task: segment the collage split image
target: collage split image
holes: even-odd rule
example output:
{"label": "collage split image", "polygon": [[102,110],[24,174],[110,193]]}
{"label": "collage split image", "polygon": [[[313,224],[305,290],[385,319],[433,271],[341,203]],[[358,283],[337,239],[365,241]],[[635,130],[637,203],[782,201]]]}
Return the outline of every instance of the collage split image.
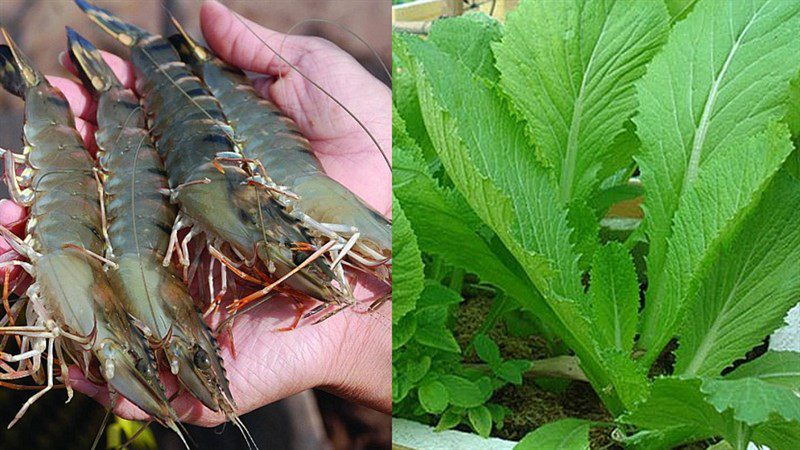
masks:
{"label": "collage split image", "polygon": [[0,0],[0,424],[0,447],[6,449],[255,450],[800,450],[800,0]]}

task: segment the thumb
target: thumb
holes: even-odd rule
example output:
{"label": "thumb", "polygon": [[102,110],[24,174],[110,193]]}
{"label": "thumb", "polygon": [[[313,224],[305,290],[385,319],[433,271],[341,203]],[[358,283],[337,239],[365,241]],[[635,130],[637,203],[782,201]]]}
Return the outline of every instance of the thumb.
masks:
{"label": "thumb", "polygon": [[[317,39],[301,36],[290,36],[265,28],[258,24],[240,16],[215,0],[206,0],[201,7],[200,18],[202,31],[206,41],[212,50],[220,57],[229,63],[243,69],[274,76],[284,75],[291,69],[287,61],[293,65],[305,54],[313,50],[315,45],[319,45]],[[274,53],[279,51],[283,59]]]}

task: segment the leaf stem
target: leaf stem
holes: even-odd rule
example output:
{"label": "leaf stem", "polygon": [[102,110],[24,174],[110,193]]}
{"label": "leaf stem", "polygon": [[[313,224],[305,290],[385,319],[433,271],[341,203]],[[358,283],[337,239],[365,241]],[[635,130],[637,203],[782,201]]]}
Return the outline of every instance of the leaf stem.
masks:
{"label": "leaf stem", "polygon": [[461,293],[463,288],[463,283],[465,272],[462,268],[455,268],[451,274],[449,286],[452,290],[456,292]]}
{"label": "leaf stem", "polygon": [[741,421],[737,421],[735,425],[735,442],[733,443],[736,450],[746,450],[748,447],[752,433],[752,429],[748,425]]}
{"label": "leaf stem", "polygon": [[[546,376],[549,377],[567,379],[579,381],[588,382],[587,378],[580,367],[578,359],[574,356],[559,356],[550,358],[534,360],[532,361],[533,365],[524,375],[525,378],[533,378]],[[491,368],[485,364],[465,364],[465,367],[487,372],[491,372]]]}

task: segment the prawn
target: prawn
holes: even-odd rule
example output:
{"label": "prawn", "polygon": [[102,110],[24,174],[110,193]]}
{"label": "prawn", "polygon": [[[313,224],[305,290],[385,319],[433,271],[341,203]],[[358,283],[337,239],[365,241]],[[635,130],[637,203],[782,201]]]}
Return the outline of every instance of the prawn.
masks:
{"label": "prawn", "polygon": [[110,272],[111,283],[120,294],[125,308],[154,347],[161,349],[170,369],[191,394],[213,411],[221,411],[240,428],[249,444],[252,439],[234,412],[236,407],[216,341],[197,310],[186,286],[171,266],[165,267],[161,264],[176,214],[175,206],[157,192],[168,185],[163,165],[148,133],[144,114],[134,93],[123,86],[92,44],[72,29],[67,28],[69,55],[83,83],[98,102],[96,140],[99,148],[98,159],[104,180],[108,231],[112,252],[106,256],[117,264],[117,268]]}
{"label": "prawn", "polygon": [[[3,359],[10,362],[33,360],[34,364],[13,376],[33,375],[38,368],[36,363],[46,354],[46,386],[24,404],[9,427],[18,421],[32,404],[54,386],[54,366],[57,356],[63,378],[70,394],[66,354],[79,364],[88,379],[98,379],[89,367],[93,355],[99,362],[100,380],[106,381],[111,391],[122,395],[183,437],[176,424],[177,416],[167,401],[165,390],[158,377],[155,362],[140,333],[132,325],[106,274],[105,268],[114,264],[101,255],[107,245],[104,235],[104,214],[101,201],[102,189],[92,159],[75,127],[75,121],[66,98],[35,69],[4,29],[0,28],[8,45],[0,47],[0,82],[7,91],[25,100],[24,151],[22,155],[5,152],[4,175],[14,201],[30,209],[24,240],[0,226],[0,232],[13,248],[29,261],[8,262],[21,267],[35,279],[26,292],[29,304],[25,325],[0,326],[0,334],[23,336],[31,341],[22,345],[21,354],[11,356],[3,355]],[[15,168],[20,162],[26,166],[19,179]]]}

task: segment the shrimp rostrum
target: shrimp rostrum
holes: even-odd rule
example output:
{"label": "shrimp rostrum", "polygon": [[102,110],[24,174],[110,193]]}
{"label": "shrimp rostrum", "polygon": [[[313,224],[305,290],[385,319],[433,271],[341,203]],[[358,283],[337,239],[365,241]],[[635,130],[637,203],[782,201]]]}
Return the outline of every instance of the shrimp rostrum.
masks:
{"label": "shrimp rostrum", "polygon": [[[83,0],[75,1],[95,23],[131,50],[131,61],[137,75],[137,88],[157,151],[164,161],[171,198],[180,208],[174,224],[165,260],[167,264],[174,250],[179,252],[184,265],[189,264],[187,242],[199,233],[205,233],[209,250],[231,270],[243,263],[251,266],[260,261],[266,269],[264,276],[256,280],[266,287],[248,298],[264,297],[278,290],[292,296],[310,297],[325,302],[353,304],[352,294],[343,279],[337,277],[326,260],[320,257],[334,247],[335,241],[320,247],[314,244],[307,227],[287,209],[285,198],[293,195],[267,177],[251,170],[247,159],[238,145],[222,108],[205,85],[190,70],[170,43],[164,38],[122,21],[110,13]],[[190,228],[188,234],[179,242],[177,231],[183,228]],[[223,246],[231,247],[225,253]]]}
{"label": "shrimp rostrum", "polygon": [[111,250],[106,256],[117,265],[109,271],[112,285],[119,294],[126,310],[154,349],[164,349],[159,354],[190,393],[213,411],[222,411],[240,427],[234,412],[235,406],[216,341],[196,309],[183,281],[171,266],[164,267],[161,263],[170,238],[170,230],[176,216],[175,206],[158,191],[168,187],[163,165],[148,133],[145,117],[134,93],[124,87],[93,45],[73,30],[67,28],[69,55],[79,76],[98,104],[96,140],[99,148],[98,159],[104,182],[108,232]]}
{"label": "shrimp rostrum", "polygon": [[[0,376],[18,378],[38,370],[36,363],[46,356],[46,386],[24,404],[12,423],[18,421],[31,404],[54,386],[54,365],[58,362],[64,383],[68,385],[67,369],[68,357],[81,366],[89,380],[105,381],[113,392],[121,395],[177,432],[176,415],[168,402],[151,354],[141,334],[133,328],[104,270],[107,261],[102,255],[106,246],[100,198],[101,189],[91,157],[76,130],[73,115],[63,94],[51,85],[20,51],[4,30],[0,29],[9,45],[0,47],[0,82],[7,91],[25,100],[24,155],[5,152],[5,178],[14,201],[30,209],[24,240],[1,227],[2,236],[28,261],[9,263],[20,265],[34,280],[26,293],[29,305],[24,324],[0,327],[0,334],[24,336],[22,347],[17,355],[2,355],[5,362],[20,362],[18,371]],[[25,166],[22,176],[17,178],[15,167],[18,163]],[[100,369],[93,368],[95,358]]]}

